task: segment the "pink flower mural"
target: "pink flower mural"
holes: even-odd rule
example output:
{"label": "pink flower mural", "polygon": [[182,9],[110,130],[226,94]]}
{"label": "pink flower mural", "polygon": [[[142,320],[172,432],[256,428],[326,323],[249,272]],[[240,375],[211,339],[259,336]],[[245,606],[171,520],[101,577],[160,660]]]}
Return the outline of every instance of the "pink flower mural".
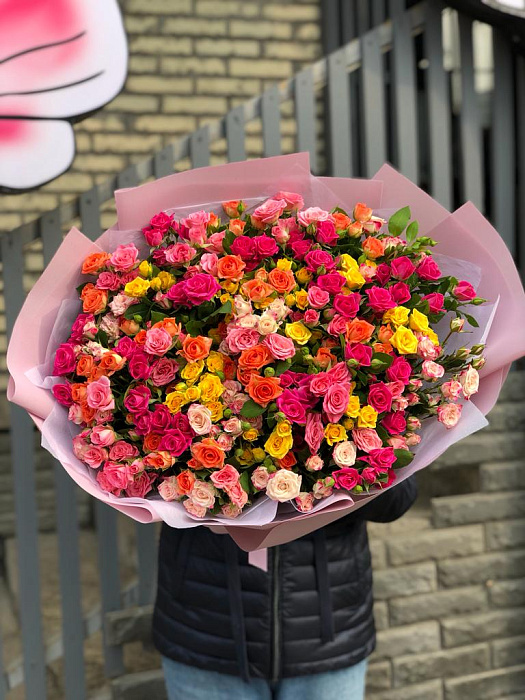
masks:
{"label": "pink flower mural", "polygon": [[117,0],[0,0],[0,189],[21,191],[39,186],[63,173],[70,166],[75,154],[75,142],[72,123],[97,110],[110,101],[122,90],[127,74],[127,41]]}

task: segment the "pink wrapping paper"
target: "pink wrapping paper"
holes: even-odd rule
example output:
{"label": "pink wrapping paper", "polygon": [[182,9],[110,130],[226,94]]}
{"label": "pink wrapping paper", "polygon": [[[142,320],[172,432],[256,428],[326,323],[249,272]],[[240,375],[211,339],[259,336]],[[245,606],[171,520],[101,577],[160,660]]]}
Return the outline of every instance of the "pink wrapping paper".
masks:
{"label": "pink wrapping paper", "polygon": [[522,322],[525,308],[525,297],[512,258],[496,231],[469,202],[452,215],[416,186],[389,166],[383,166],[371,181],[336,178],[316,178],[310,175],[307,154],[286,156],[189,171],[116,193],[118,224],[92,243],[76,229],[72,229],[26,300],[13,331],[7,357],[11,377],[7,398],[27,409],[42,432],[42,443],[63,465],[73,479],[89,493],[140,522],[163,520],[173,527],[184,528],[205,525],[228,532],[243,549],[251,551],[290,541],[340,518],[378,495],[352,498],[348,493],[339,492],[317,503],[311,514],[299,513],[289,505],[280,505],[264,497],[232,521],[221,516],[197,519],[188,514],[180,503],[166,503],[160,498],[118,498],[101,490],[92,472],[74,457],[71,438],[78,429],[67,420],[67,411],[54,402],[45,380],[49,358],[48,343],[64,299],[75,299],[82,261],[89,253],[102,249],[112,251],[120,242],[141,242],[140,228],[161,209],[175,210],[235,198],[259,198],[286,189],[302,193],[307,206],[315,205],[330,208],[336,205],[351,208],[359,200],[376,209],[392,210],[409,204],[422,232],[439,240],[436,252],[465,261],[466,269],[481,268],[479,292],[497,305],[475,309],[480,315],[479,337],[488,332],[488,361],[481,374],[480,393],[464,406],[462,421],[450,432],[435,420],[427,421],[413,463],[398,472],[397,483],[432,462],[455,442],[485,426],[487,422],[484,416],[494,404],[511,362],[525,354],[525,335]]}

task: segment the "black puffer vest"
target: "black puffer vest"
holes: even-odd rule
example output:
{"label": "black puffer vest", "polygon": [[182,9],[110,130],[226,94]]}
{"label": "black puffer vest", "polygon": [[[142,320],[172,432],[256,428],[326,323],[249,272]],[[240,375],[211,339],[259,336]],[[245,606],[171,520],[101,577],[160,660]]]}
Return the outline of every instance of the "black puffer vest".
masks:
{"label": "black puffer vest", "polygon": [[160,538],[158,588],[153,625],[153,636],[156,647],[164,655],[182,663],[245,678],[257,677],[275,681],[283,678],[335,670],[353,665],[367,657],[375,647],[375,631],[372,610],[372,572],[365,520],[391,521],[403,514],[415,500],[416,491],[413,479],[409,479],[378,497],[360,510],[316,532],[284,545],[270,549],[268,573],[248,564],[248,554],[240,549],[228,535],[215,534],[203,527],[187,530],[174,530],[164,524]]}

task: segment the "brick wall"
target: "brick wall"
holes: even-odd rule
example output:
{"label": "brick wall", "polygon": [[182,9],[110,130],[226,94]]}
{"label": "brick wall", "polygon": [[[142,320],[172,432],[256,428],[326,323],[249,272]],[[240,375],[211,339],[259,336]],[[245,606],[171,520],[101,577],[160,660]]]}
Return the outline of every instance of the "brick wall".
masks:
{"label": "brick wall", "polygon": [[[35,192],[22,195],[0,196],[0,230],[9,230],[81,192],[88,190],[93,184],[121,171],[128,164],[142,159],[169,142],[222,115],[235,105],[259,94],[273,83],[290,77],[299,69],[320,57],[320,0],[282,0],[278,3],[261,0],[120,0],[129,40],[130,65],[128,81],[121,95],[95,115],[76,125],[77,155],[69,172]],[[247,150],[252,155],[261,155],[261,143],[257,124],[251,124],[247,136]],[[283,150],[294,151],[293,126],[283,123]],[[224,144],[216,144],[216,157],[224,150]],[[110,216],[105,224],[109,225],[113,222]]]}

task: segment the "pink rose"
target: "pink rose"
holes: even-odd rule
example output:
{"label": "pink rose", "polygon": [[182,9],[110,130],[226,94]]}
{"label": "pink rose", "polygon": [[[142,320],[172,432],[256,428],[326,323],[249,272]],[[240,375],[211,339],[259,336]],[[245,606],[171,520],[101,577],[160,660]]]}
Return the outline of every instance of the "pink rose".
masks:
{"label": "pink rose", "polygon": [[367,482],[369,484],[373,484],[376,480],[376,472],[374,468],[370,467],[365,467],[361,472],[361,476],[363,480]]}
{"label": "pink rose", "polygon": [[74,372],[76,365],[76,356],[74,346],[70,343],[63,343],[56,349],[53,371],[53,376],[62,376]]}
{"label": "pink rose", "polygon": [[330,296],[329,292],[318,287],[319,286],[312,285],[308,290],[307,297],[309,305],[316,309],[322,309],[328,304],[330,300]]}
{"label": "pink rose", "polygon": [[311,393],[317,396],[323,396],[327,393],[328,389],[333,382],[329,377],[328,373],[324,372],[320,372],[312,377],[310,384],[310,389]]}
{"label": "pink rose", "polygon": [[257,227],[263,228],[263,225],[275,224],[284,211],[287,209],[288,205],[286,200],[282,199],[269,199],[255,209],[251,216],[251,219]]}
{"label": "pink rose", "polygon": [[212,472],[210,476],[211,480],[216,487],[222,489],[234,486],[239,480],[240,474],[231,464],[225,464],[222,469]]}
{"label": "pink rose", "polygon": [[339,239],[334,222],[328,221],[321,221],[317,223],[316,240],[320,243],[327,246],[332,246],[336,244]]}
{"label": "pink rose", "polygon": [[308,252],[305,256],[304,261],[308,270],[315,273],[318,271],[318,268],[323,267],[325,272],[334,268],[335,266],[335,261],[331,253],[318,249]]}
{"label": "pink rose", "polygon": [[313,472],[322,470],[324,466],[324,462],[323,462],[322,458],[317,455],[312,455],[305,460],[305,465],[308,470]]}
{"label": "pink rose", "polygon": [[124,440],[120,440],[111,446],[109,454],[111,460],[119,462],[133,459],[139,455],[139,452],[136,446]]}
{"label": "pink rose", "polygon": [[82,339],[85,334],[85,328],[87,324],[94,324],[94,314],[83,314],[78,315],[73,324],[71,330],[70,340],[75,343],[79,343]]}
{"label": "pink rose", "polygon": [[140,413],[147,410],[151,396],[151,390],[145,385],[139,385],[129,390],[124,400],[124,406],[131,413]]}
{"label": "pink rose", "polygon": [[362,343],[350,343],[345,346],[345,359],[348,360],[352,359],[357,361],[359,366],[370,366],[373,353],[373,349],[369,346],[365,345]]}
{"label": "pink rose", "polygon": [[314,503],[314,497],[313,493],[300,492],[295,499],[295,504],[297,508],[300,512],[308,512],[312,510]]}
{"label": "pink rose", "polygon": [[165,355],[171,347],[173,342],[172,338],[168,332],[163,328],[151,328],[146,333],[146,338],[144,347],[145,351],[151,355],[161,356]]}
{"label": "pink rose", "polygon": [[178,485],[177,478],[176,476],[171,476],[169,477],[165,477],[162,482],[158,485],[157,489],[160,495],[164,500],[169,502],[181,497],[182,494]]}
{"label": "pink rose", "polygon": [[407,448],[419,444],[421,441],[421,435],[420,435],[416,433],[412,433],[407,436],[406,440],[406,444]]}
{"label": "pink rose", "polygon": [[319,312],[314,309],[307,309],[304,314],[304,322],[306,326],[312,327],[317,326],[320,320],[320,316]]}
{"label": "pink rose", "polygon": [[405,384],[408,384],[412,371],[412,366],[405,358],[397,357],[386,371],[387,378],[391,381],[401,381]]}
{"label": "pink rose", "polygon": [[311,207],[306,209],[299,212],[297,216],[299,223],[305,227],[308,227],[310,224],[323,221],[329,221],[333,222],[333,218],[330,213],[317,207]]}
{"label": "pink rose", "polygon": [[180,243],[167,247],[165,250],[165,260],[173,265],[182,265],[191,261],[196,254],[196,251],[194,247],[186,243]]}
{"label": "pink rose", "polygon": [[110,461],[106,461],[103,467],[103,470],[97,474],[97,481],[100,474],[103,474],[105,480],[113,492],[120,493],[120,491],[126,488],[129,482],[129,477],[126,465],[120,464]]}
{"label": "pink rose", "polygon": [[204,518],[206,515],[206,508],[193,502],[190,498],[183,500],[183,505],[189,514],[195,517],[200,518]]}
{"label": "pink rose", "polygon": [[163,239],[164,234],[161,230],[148,227],[144,227],[142,231],[146,241],[150,247],[154,247],[159,246]]}
{"label": "pink rose", "polygon": [[417,268],[417,273],[420,278],[425,280],[432,281],[439,279],[441,276],[441,271],[434,259],[428,254],[419,264]]}
{"label": "pink rose", "polygon": [[328,390],[324,398],[323,405],[323,409],[330,422],[337,423],[341,418],[348,406],[350,391],[350,386],[347,382],[343,384],[333,384]]}
{"label": "pink rose", "polygon": [[170,383],[175,378],[178,369],[178,365],[176,361],[168,358],[161,358],[152,364],[150,378],[151,382],[156,386],[163,386]]}
{"label": "pink rose", "polygon": [[389,447],[385,448],[382,448],[371,450],[369,454],[361,458],[362,460],[367,462],[374,468],[381,471],[385,471],[392,467],[392,466],[396,460],[393,447]]}
{"label": "pink rose", "polygon": [[274,200],[280,201],[284,201],[286,205],[285,207],[285,211],[290,212],[296,211],[300,209],[304,206],[304,202],[303,198],[300,194],[296,193],[288,192],[284,191],[280,191],[275,195]]}
{"label": "pink rose", "polygon": [[112,427],[105,425],[96,425],[92,430],[90,434],[90,439],[93,444],[105,447],[112,445],[116,439],[115,433]]}
{"label": "pink rose", "polygon": [[242,510],[240,507],[232,503],[228,503],[221,507],[221,512],[223,516],[232,519],[237,517],[241,514]]}
{"label": "pink rose", "polygon": [[383,447],[383,443],[376,430],[367,428],[357,429],[358,428],[352,430],[352,437],[357,448],[368,453],[372,450]]}
{"label": "pink rose", "polygon": [[324,438],[324,428],[321,417],[318,413],[309,412],[306,417],[305,440],[309,447],[311,454],[316,455]]}
{"label": "pink rose", "polygon": [[260,490],[258,491],[265,489],[268,483],[270,477],[270,473],[268,472],[267,468],[263,466],[259,466],[252,472],[251,477],[251,481],[255,489]]}
{"label": "pink rose", "polygon": [[206,253],[201,256],[200,263],[203,271],[214,276],[217,276],[217,268],[219,257],[214,253]]}
{"label": "pink rose", "polygon": [[273,257],[279,250],[276,242],[274,238],[267,236],[259,236],[252,238],[256,248],[257,257],[262,258]]}
{"label": "pink rose", "polygon": [[334,310],[346,318],[354,318],[358,313],[361,299],[361,295],[355,292],[348,295],[338,294],[334,297],[333,304]]}
{"label": "pink rose", "polygon": [[127,272],[132,269],[136,262],[138,257],[138,250],[134,244],[130,243],[131,244],[119,245],[110,257],[110,264],[118,271],[123,272]]}
{"label": "pink rose", "polygon": [[329,323],[327,327],[327,332],[331,335],[338,338],[341,335],[345,333],[347,324],[347,320],[343,315],[336,314]]}
{"label": "pink rose", "polygon": [[390,287],[389,290],[396,304],[403,304],[411,299],[410,289],[406,283],[402,282],[398,282]]}
{"label": "pink rose", "polygon": [[85,463],[90,467],[94,469],[98,468],[103,462],[107,460],[108,454],[106,449],[100,446],[94,445],[84,447],[86,448],[81,452],[81,460]]}
{"label": "pink rose", "polygon": [[212,427],[211,410],[201,404],[192,404],[188,409],[187,416],[191,427],[197,435],[205,435],[209,433]]}
{"label": "pink rose", "polygon": [[55,384],[52,388],[52,392],[57,402],[66,407],[70,407],[73,403],[71,385],[67,383],[65,384]]}
{"label": "pink rose", "polygon": [[440,355],[441,351],[441,347],[434,344],[427,336],[421,335],[418,339],[418,346],[417,353],[426,360],[435,360]]}
{"label": "pink rose", "polygon": [[414,272],[416,268],[410,259],[406,256],[401,256],[392,260],[391,265],[391,273],[393,277],[397,279],[402,281],[408,279]]}
{"label": "pink rose", "polygon": [[391,393],[393,399],[397,399],[401,397],[405,389],[405,384],[399,380],[395,380],[397,381],[387,383],[387,386]]}
{"label": "pink rose", "polygon": [[479,388],[479,375],[477,370],[473,367],[469,366],[467,370],[465,370],[461,373],[459,377],[459,381],[462,387],[464,396],[468,400],[473,395],[478,392]]}
{"label": "pink rose", "polygon": [[87,385],[87,396],[86,398],[88,406],[96,410],[105,411],[112,411],[115,407],[115,402],[111,390],[111,386],[109,378],[104,375],[97,380],[92,382]]}
{"label": "pink rose", "polygon": [[335,482],[332,477],[327,477],[324,479],[320,479],[316,481],[313,487],[313,494],[315,499],[320,499],[325,498],[332,495],[333,490],[333,486]]}
{"label": "pink rose", "polygon": [[424,379],[428,381],[436,380],[440,378],[444,375],[445,371],[443,366],[435,362],[430,360],[425,360],[422,365],[422,374]]}
{"label": "pink rose", "polygon": [[258,331],[254,328],[234,327],[231,326],[228,328],[226,341],[230,352],[235,354],[255,346],[259,343],[260,335]]}
{"label": "pink rose", "polygon": [[160,404],[156,404],[152,415],[151,424],[151,430],[163,434],[171,425],[172,416],[167,406]]}
{"label": "pink rose", "polygon": [[73,404],[69,407],[68,414],[68,420],[72,422],[77,425],[80,425],[83,421],[82,412],[81,407],[77,404]]}
{"label": "pink rose", "polygon": [[470,283],[466,281],[459,281],[457,285],[453,288],[453,293],[459,301],[470,301],[476,297],[476,291]]}
{"label": "pink rose", "polygon": [[333,450],[332,456],[338,467],[350,467],[354,465],[356,461],[356,446],[352,441],[344,440],[336,444]]}
{"label": "pink rose", "polygon": [[379,414],[390,410],[392,403],[392,394],[387,385],[382,382],[378,382],[370,385],[367,403],[373,407]]}
{"label": "pink rose", "polygon": [[122,283],[120,277],[116,273],[107,271],[102,271],[99,275],[96,282],[96,287],[100,289],[115,291],[120,288]]}
{"label": "pink rose", "polygon": [[131,375],[135,380],[145,381],[150,377],[151,369],[150,361],[147,355],[142,350],[138,349],[131,357],[128,363],[128,368]]}
{"label": "pink rose", "polygon": [[356,486],[360,484],[362,480],[357,469],[350,467],[344,467],[333,472],[332,475],[335,481],[335,488],[340,489],[344,489],[350,491]]}
{"label": "pink rose", "polygon": [[126,496],[138,498],[143,498],[152,490],[155,477],[154,477],[146,472],[142,472],[131,481],[126,489]]}
{"label": "pink rose", "polygon": [[403,433],[406,429],[406,419],[403,411],[396,411],[387,414],[382,420],[381,423],[382,425],[391,435]]}
{"label": "pink rose", "polygon": [[387,441],[390,446],[395,449],[407,449],[407,442],[405,437],[400,435],[394,435],[389,437]]}
{"label": "pink rose", "polygon": [[267,346],[274,358],[281,361],[293,358],[296,352],[295,346],[292,339],[277,333],[272,333],[264,337],[263,344]]}
{"label": "pink rose", "polygon": [[448,429],[455,427],[459,421],[461,416],[462,406],[454,403],[447,403],[437,408],[437,417],[439,422],[440,422]]}
{"label": "pink rose", "polygon": [[429,305],[429,309],[431,313],[437,313],[442,311],[444,302],[444,295],[440,293],[434,292],[423,296],[423,300],[428,301]]}
{"label": "pink rose", "polygon": [[197,273],[184,282],[184,291],[188,300],[192,304],[199,305],[213,298],[217,292],[221,290],[220,286],[213,276],[206,273]]}
{"label": "pink rose", "polygon": [[420,429],[422,424],[420,419],[419,419],[415,416],[410,416],[407,420],[407,429],[413,431],[418,430]]}
{"label": "pink rose", "polygon": [[389,280],[391,276],[391,270],[389,265],[385,263],[380,263],[376,268],[376,273],[375,277],[378,282],[382,285],[386,284]]}
{"label": "pink rose", "polygon": [[224,254],[223,242],[226,232],[227,231],[217,231],[209,236],[207,240],[207,251],[211,253]]}
{"label": "pink rose", "polygon": [[381,288],[383,287],[374,286],[365,291],[369,298],[368,305],[375,313],[382,314],[389,309],[396,307],[397,304],[392,295],[389,289]]}
{"label": "pink rose", "polygon": [[348,381],[350,378],[350,373],[347,366],[345,362],[339,362],[333,366],[327,373],[332,382],[340,383]]}
{"label": "pink rose", "polygon": [[224,489],[228,495],[232,503],[236,506],[242,509],[246,504],[248,500],[248,494],[244,490],[238,480],[236,483],[226,487]]}

